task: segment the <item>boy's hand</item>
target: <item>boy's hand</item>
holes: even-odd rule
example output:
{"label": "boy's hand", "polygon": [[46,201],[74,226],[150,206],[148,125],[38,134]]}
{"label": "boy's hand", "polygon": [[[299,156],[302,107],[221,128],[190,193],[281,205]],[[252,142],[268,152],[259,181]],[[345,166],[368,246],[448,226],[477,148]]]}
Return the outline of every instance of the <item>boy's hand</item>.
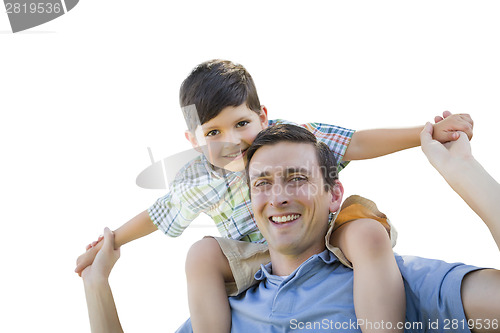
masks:
{"label": "boy's hand", "polygon": [[453,114],[449,111],[445,111],[442,116],[436,116],[435,119],[436,124],[434,124],[433,134],[432,138],[440,142],[440,143],[444,143],[457,140],[460,136],[459,131],[466,133],[470,141],[473,135],[473,122],[471,117],[467,114]]}
{"label": "boy's hand", "polygon": [[103,242],[102,243],[103,237],[104,236],[100,236],[97,241],[92,242],[91,244],[87,245],[86,250],[86,252],[78,257],[76,262],[77,266],[76,265],[75,271],[80,277],[82,272],[87,266],[88,266],[92,264],[97,254],[100,250],[102,246]]}

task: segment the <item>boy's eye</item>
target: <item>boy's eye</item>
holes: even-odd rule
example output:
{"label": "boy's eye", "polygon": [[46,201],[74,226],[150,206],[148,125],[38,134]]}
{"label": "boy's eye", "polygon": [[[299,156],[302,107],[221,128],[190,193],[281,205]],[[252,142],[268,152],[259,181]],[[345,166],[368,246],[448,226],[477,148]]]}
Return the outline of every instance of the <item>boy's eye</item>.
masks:
{"label": "boy's eye", "polygon": [[245,126],[250,122],[248,121],[241,121],[237,123],[236,126],[237,128]]}
{"label": "boy's eye", "polygon": [[205,136],[210,137],[210,136],[214,136],[220,133],[218,130],[212,130],[208,132],[208,134],[207,132]]}

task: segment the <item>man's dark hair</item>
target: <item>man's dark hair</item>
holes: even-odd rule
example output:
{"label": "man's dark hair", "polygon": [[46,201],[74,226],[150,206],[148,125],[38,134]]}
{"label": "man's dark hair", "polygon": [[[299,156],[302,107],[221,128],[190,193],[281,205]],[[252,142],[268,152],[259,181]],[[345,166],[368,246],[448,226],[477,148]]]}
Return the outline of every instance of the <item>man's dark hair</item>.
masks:
{"label": "man's dark hair", "polygon": [[[260,104],[255,85],[252,78],[246,69],[241,65],[225,60],[216,59],[204,62],[194,68],[190,74],[183,82],[180,89],[180,104],[183,109],[186,120],[190,131],[194,131],[197,125],[202,125],[218,115],[225,107],[232,106],[236,107],[245,103],[253,111],[260,115]],[[195,108],[185,108],[193,104],[198,112],[198,117],[188,114]],[[200,124],[198,124],[196,118],[199,118]]]}
{"label": "man's dark hair", "polygon": [[288,124],[279,124],[274,126],[269,127],[258,134],[252,144],[248,149],[246,153],[247,157],[246,173],[248,178],[249,165],[253,156],[257,150],[264,146],[273,145],[282,142],[308,143],[315,147],[318,163],[318,164],[322,172],[326,192],[327,191],[333,188],[338,177],[338,173],[337,169],[338,165],[333,153],[325,143],[318,141],[316,137],[304,127]]}

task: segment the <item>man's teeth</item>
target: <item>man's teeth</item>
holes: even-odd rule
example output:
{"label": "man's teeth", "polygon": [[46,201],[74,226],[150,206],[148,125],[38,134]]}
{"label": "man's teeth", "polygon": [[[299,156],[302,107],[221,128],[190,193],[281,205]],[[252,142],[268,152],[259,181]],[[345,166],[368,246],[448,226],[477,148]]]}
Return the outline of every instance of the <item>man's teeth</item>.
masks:
{"label": "man's teeth", "polygon": [[289,221],[297,219],[300,215],[299,215],[293,214],[295,215],[289,215],[283,216],[277,217],[279,216],[273,216],[271,217],[272,221],[278,223],[289,222]]}

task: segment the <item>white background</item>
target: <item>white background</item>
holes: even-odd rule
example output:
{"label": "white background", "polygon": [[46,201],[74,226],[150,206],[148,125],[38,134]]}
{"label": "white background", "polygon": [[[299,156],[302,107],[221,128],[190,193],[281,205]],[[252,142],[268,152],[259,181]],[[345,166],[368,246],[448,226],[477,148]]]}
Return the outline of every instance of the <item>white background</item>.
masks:
{"label": "white background", "polygon": [[[500,110],[500,4],[495,1],[271,1],[182,1],[100,1],[81,1],[71,12],[51,22],[22,33],[12,34],[6,14],[0,13],[0,143],[1,151],[0,200],[0,296],[0,332],[89,332],[89,328],[82,282],[73,271],[77,257],[105,226],[115,229],[150,205],[165,192],[140,189],[134,179],[150,163],[147,147],[152,147],[156,160],[190,148],[183,135],[185,127],[178,104],[178,86],[196,64],[212,58],[226,58],[246,65],[257,85],[261,101],[268,107],[270,118],[284,118],[298,122],[317,121],[358,129],[422,125],[444,110],[470,113],[475,120],[473,153],[496,179],[500,179],[498,154]],[[402,253],[500,268],[500,256],[488,230],[430,166],[419,148],[374,160],[354,162],[340,175],[348,194],[358,193],[375,200],[397,226],[399,238],[395,251]],[[124,246],[110,280],[123,326],[127,332],[173,332],[188,316],[183,268],[186,251],[193,242],[216,229],[203,227],[211,222],[204,216],[178,240],[158,233]]]}

